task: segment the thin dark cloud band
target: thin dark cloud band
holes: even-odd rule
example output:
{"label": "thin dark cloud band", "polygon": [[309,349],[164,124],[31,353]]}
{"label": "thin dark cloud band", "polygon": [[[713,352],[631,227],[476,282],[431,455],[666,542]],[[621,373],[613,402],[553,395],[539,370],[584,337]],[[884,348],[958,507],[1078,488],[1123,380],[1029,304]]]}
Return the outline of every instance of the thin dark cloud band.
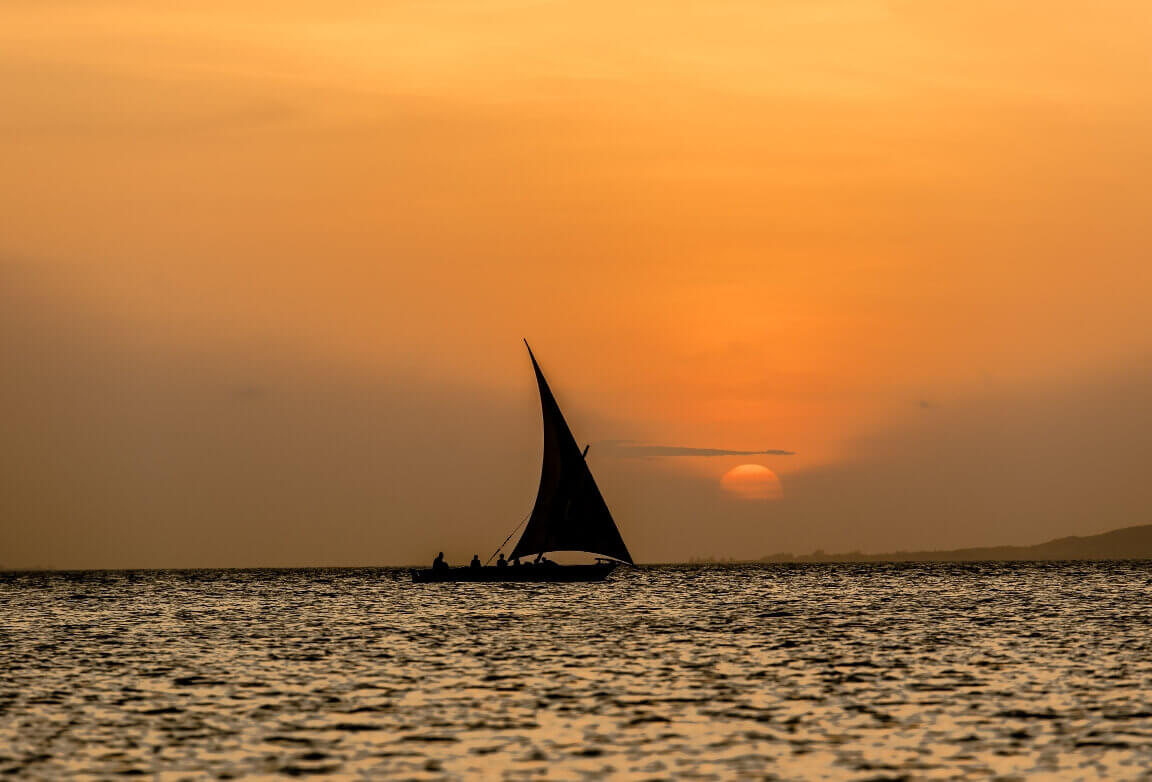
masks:
{"label": "thin dark cloud band", "polygon": [[707,457],[743,455],[774,455],[785,456],[794,455],[794,452],[780,449],[744,450],[655,445],[633,445],[629,440],[611,440],[594,443],[598,448],[610,450],[622,456],[645,457],[693,456],[702,457]]}

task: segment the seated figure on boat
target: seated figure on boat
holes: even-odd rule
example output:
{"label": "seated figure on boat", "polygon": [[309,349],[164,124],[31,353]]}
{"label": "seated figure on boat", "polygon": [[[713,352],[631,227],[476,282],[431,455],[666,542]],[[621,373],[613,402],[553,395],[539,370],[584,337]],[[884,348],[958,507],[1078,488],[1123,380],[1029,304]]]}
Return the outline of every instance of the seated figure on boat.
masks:
{"label": "seated figure on boat", "polygon": [[481,568],[482,564],[479,558],[475,553],[470,563],[470,567],[474,569]]}
{"label": "seated figure on boat", "polygon": [[432,565],[432,569],[444,569],[449,567],[444,558],[443,552],[439,552]]}
{"label": "seated figure on boat", "polygon": [[503,567],[507,567],[508,563],[503,552],[500,552],[498,560],[496,566],[501,568]]}

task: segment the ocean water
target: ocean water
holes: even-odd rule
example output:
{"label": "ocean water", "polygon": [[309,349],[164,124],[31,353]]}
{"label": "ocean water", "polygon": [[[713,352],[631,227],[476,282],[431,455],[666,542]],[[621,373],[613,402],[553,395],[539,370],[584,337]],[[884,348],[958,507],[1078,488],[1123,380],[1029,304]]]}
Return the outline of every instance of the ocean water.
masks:
{"label": "ocean water", "polygon": [[442,778],[957,779],[1017,778],[1152,779],[1152,562],[1100,563],[700,566],[623,569],[601,584],[411,584],[405,571],[384,569],[33,573],[0,575],[0,772],[35,778],[147,775],[163,779],[235,778],[247,775]]}

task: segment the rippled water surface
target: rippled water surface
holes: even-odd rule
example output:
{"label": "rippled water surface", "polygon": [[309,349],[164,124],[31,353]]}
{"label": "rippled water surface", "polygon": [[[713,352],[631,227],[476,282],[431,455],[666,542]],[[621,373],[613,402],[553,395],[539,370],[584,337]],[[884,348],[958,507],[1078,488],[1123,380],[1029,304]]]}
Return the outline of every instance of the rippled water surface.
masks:
{"label": "rippled water surface", "polygon": [[173,779],[271,774],[425,778],[501,777],[746,778],[925,779],[1041,776],[1067,778],[1152,778],[1152,563],[1104,563],[658,567],[619,571],[601,584],[413,584],[399,570],[320,570],[43,573],[0,574],[0,771],[35,777],[147,774]]}

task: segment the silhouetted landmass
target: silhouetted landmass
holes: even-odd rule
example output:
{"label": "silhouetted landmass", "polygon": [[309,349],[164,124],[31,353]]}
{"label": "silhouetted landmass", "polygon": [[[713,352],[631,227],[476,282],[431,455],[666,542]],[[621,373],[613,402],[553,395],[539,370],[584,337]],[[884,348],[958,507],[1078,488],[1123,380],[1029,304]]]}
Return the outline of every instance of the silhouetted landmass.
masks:
{"label": "silhouetted landmass", "polygon": [[1069,536],[1030,546],[1007,546],[866,554],[855,552],[832,554],[819,550],[809,555],[778,554],[764,557],[759,561],[768,562],[878,562],[1070,560],[1152,559],[1152,524],[1124,528],[1092,536]]}

